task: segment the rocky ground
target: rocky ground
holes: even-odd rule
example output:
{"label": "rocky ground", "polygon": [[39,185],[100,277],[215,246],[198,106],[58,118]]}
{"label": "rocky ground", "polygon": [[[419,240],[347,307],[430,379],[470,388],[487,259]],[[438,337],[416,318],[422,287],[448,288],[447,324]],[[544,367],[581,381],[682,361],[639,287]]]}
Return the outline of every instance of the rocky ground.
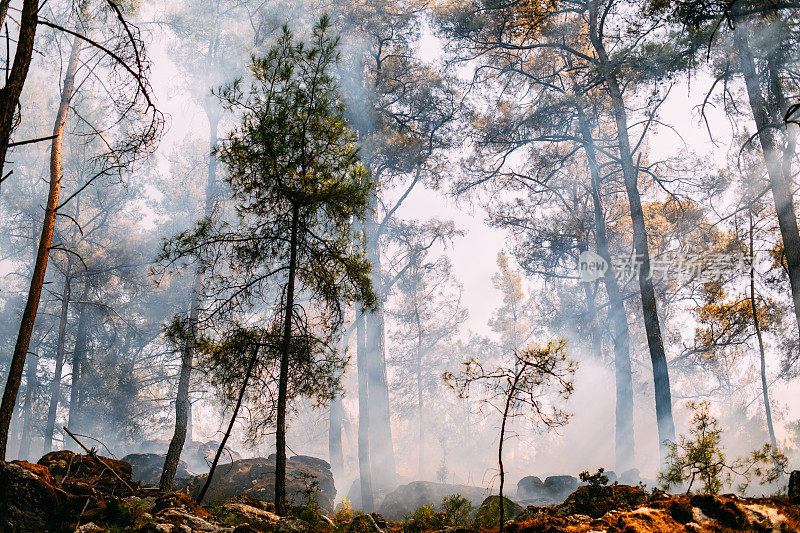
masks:
{"label": "rocky ground", "polygon": [[[289,516],[277,516],[268,500],[272,496],[264,481],[274,470],[273,458],[236,460],[222,470],[215,497],[201,507],[190,494],[202,478],[191,479],[182,492],[161,493],[137,481],[133,471],[149,472],[142,459],[135,470],[128,462],[92,455],[77,455],[67,451],[49,453],[35,464],[20,461],[0,462],[0,533],[48,532],[227,533],[307,533],[311,532],[354,533],[446,531],[456,533],[496,531],[500,497],[488,496],[476,507],[469,497],[447,499],[439,506],[422,506],[398,521],[387,521],[380,514],[364,515],[345,507],[331,513],[330,504],[336,496],[327,462],[307,457],[292,457],[290,470],[304,474],[299,479],[318,476],[320,480],[303,487],[302,494],[316,493],[311,502],[295,499]],[[506,532],[574,533],[605,532],[631,533],[662,532],[722,533],[732,531],[776,532],[800,532],[800,498],[743,499],[730,495],[673,496],[657,492],[646,492],[638,487],[618,484],[609,486],[585,485],[577,488],[561,504],[522,507],[509,500],[505,500]],[[444,488],[430,483],[423,488],[439,497]]]}

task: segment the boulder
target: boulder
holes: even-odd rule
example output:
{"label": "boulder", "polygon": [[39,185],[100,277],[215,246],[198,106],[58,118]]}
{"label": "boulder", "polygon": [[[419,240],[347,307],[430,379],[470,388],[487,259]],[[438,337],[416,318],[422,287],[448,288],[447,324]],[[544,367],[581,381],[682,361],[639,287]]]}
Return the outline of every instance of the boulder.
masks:
{"label": "boulder", "polygon": [[[485,528],[491,528],[499,525],[500,511],[500,495],[491,495],[484,500],[476,511],[475,518],[475,522],[478,527]],[[512,520],[523,511],[522,507],[508,498],[503,497],[503,501],[504,521]]]}
{"label": "boulder", "polygon": [[0,461],[0,531],[4,531],[19,533],[37,533],[53,531],[59,528],[61,521],[57,519],[63,511],[66,495],[57,489],[49,482],[50,476],[38,475],[32,471],[20,465]]}
{"label": "boulder", "polygon": [[[122,461],[130,463],[132,470],[132,476],[134,480],[144,484],[155,485],[159,483],[163,468],[166,455],[162,455],[153,453],[134,453],[123,457]],[[179,461],[174,483],[179,489],[187,483],[195,475],[189,471],[188,466],[184,461]]]}
{"label": "boulder", "polygon": [[578,480],[576,477],[568,475],[547,476],[543,484],[543,488],[546,495],[552,502],[561,502],[570,494],[578,488]]}
{"label": "boulder", "polygon": [[491,492],[486,488],[421,481],[416,481],[408,484],[403,485],[386,495],[378,507],[378,512],[389,520],[402,520],[405,516],[409,515],[416,509],[424,505],[440,506],[443,498],[455,494],[459,494],[470,501],[474,506],[478,506]]}
{"label": "boulder", "polygon": [[800,471],[795,470],[791,472],[789,479],[788,490],[788,498],[794,502],[800,503]]}
{"label": "boulder", "polygon": [[638,485],[641,480],[641,474],[639,470],[635,468],[624,471],[619,477],[619,483],[629,485]]}
{"label": "boulder", "polygon": [[79,455],[67,450],[46,453],[37,463],[49,470],[53,478],[57,478],[66,491],[75,494],[92,494],[97,491],[118,495],[129,495],[136,485],[132,477],[132,466],[126,462],[97,455]]}
{"label": "boulder", "polygon": [[[238,459],[232,463],[218,466],[211,484],[205,496],[205,502],[242,495],[251,497],[264,502],[274,502],[274,488],[275,462],[273,458]],[[313,493],[319,506],[326,511],[331,512],[336,494],[333,477],[327,462],[304,457],[293,457],[287,460],[286,475],[286,483],[287,499],[291,504],[300,506],[306,503],[309,495]],[[193,477],[188,486],[188,491],[196,497],[205,483],[208,474]]]}
{"label": "boulder", "polygon": [[526,476],[519,481],[517,485],[517,497],[522,500],[532,500],[541,498],[544,492],[544,485],[541,479],[535,476]]}
{"label": "boulder", "polygon": [[610,511],[615,510],[631,510],[646,504],[650,496],[639,488],[625,485],[583,485],[567,497],[565,501],[558,507],[562,515],[584,515],[595,518],[600,518]]}
{"label": "boulder", "polygon": [[[219,447],[220,443],[216,441],[209,441],[199,445],[196,452],[196,460],[206,465],[211,465]],[[226,446],[222,453],[218,464],[229,464],[242,458],[240,454]]]}

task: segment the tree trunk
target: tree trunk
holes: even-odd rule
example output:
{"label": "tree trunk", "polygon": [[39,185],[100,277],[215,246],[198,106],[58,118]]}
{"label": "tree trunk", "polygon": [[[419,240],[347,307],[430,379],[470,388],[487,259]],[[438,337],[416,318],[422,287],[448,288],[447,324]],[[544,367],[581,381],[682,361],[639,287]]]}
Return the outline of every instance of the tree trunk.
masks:
{"label": "tree trunk", "polygon": [[[22,92],[31,62],[34,45],[39,6],[39,0],[24,0],[22,6],[19,32],[14,60],[5,85],[0,91],[0,177],[4,176],[3,172],[20,96]],[[8,424],[3,420],[4,413],[0,413],[0,453],[4,454],[7,435],[3,436],[3,432],[7,433],[7,429],[2,428]],[[0,27],[4,21],[10,2],[5,0],[0,5]],[[19,374],[21,372],[23,362],[20,366]]]}
{"label": "tree trunk", "polygon": [[26,392],[22,418],[22,427],[20,443],[18,451],[18,458],[22,460],[26,460],[30,457],[31,430],[33,423],[33,403],[35,391],[38,387],[37,366],[38,368],[38,357],[30,357],[28,361],[26,373],[27,377]]}
{"label": "tree trunk", "polygon": [[[777,444],[772,417],[766,373],[766,366],[765,351],[758,312],[755,284],[755,271],[754,230],[753,215],[751,210],[749,216],[750,281],[750,300],[753,323],[759,347],[760,361],[760,373],[762,389],[762,395],[764,404],[767,427],[771,446],[773,451],[777,451]],[[776,470],[780,471],[780,465],[775,461]]]}
{"label": "tree trunk", "polygon": [[67,272],[65,276],[64,285],[61,298],[61,308],[59,324],[54,375],[51,385],[49,408],[45,431],[43,447],[43,453],[49,453],[52,449],[52,443],[55,426],[55,421],[58,404],[60,400],[60,388],[64,359],[64,352],[66,329],[69,307],[69,302],[71,295],[71,261],[68,262]]}
{"label": "tree trunk", "polygon": [[615,463],[618,472],[623,472],[633,467],[635,463],[635,441],[633,417],[634,406],[630,349],[630,338],[627,320],[627,313],[617,279],[611,267],[612,263],[602,202],[602,180],[599,166],[597,162],[594,140],[587,118],[582,107],[578,106],[577,113],[591,177],[591,192],[594,214],[597,252],[608,266],[604,274],[604,283],[608,297],[609,307],[609,321],[613,329],[616,398],[615,419]]}
{"label": "tree trunk", "polygon": [[415,365],[415,369],[417,386],[418,420],[418,479],[422,480],[424,473],[425,433],[424,421],[423,396],[422,362],[423,348],[423,336],[422,327],[418,311],[415,311],[415,318],[417,330],[417,344]]}
{"label": "tree trunk", "polygon": [[260,347],[257,344],[249,362],[245,373],[243,381],[232,416],[226,431],[213,459],[207,478],[198,496],[197,503],[202,503],[206,493],[211,483],[220,458],[224,450],[233,428],[246,392],[247,386],[257,359]]}
{"label": "tree trunk", "polygon": [[[8,438],[8,431],[33,330],[46,271],[50,247],[54,230],[56,214],[61,186],[61,157],[63,136],[70,103],[74,87],[74,75],[77,67],[81,41],[76,37],[73,43],[53,131],[50,160],[50,184],[48,198],[36,260],[25,309],[23,313],[18,335],[0,408],[0,460],[4,460]],[[2,124],[0,124],[0,172],[5,151],[3,144],[5,137],[7,146],[7,136],[3,137]],[[3,120],[2,111],[8,86],[0,91],[0,121]],[[25,23],[25,10],[28,4],[26,0],[23,9],[23,27]],[[23,42],[19,42],[17,55]]]}
{"label": "tree trunk", "polygon": [[590,34],[593,46],[598,56],[598,66],[604,79],[606,88],[610,97],[616,125],[619,153],[625,186],[630,208],[630,214],[633,231],[633,242],[637,261],[641,262],[638,274],[645,329],[652,364],[660,456],[663,461],[667,453],[666,442],[675,442],[675,434],[668,367],[659,320],[655,293],[650,273],[650,260],[646,226],[638,186],[638,168],[634,165],[628,132],[627,113],[618,79],[606,51],[600,34],[596,0],[590,3]]}
{"label": "tree trunk", "polygon": [[290,258],[286,294],[284,324],[277,405],[276,428],[275,498],[275,505],[276,513],[282,516],[286,515],[286,487],[285,483],[286,469],[286,412],[288,388],[288,378],[292,333],[295,282],[297,263],[299,212],[299,206],[295,204],[292,210],[292,221],[290,241]]}
{"label": "tree trunk", "polygon": [[87,339],[87,325],[88,321],[87,308],[87,301],[89,294],[89,280],[88,273],[84,273],[84,283],[77,328],[75,346],[73,351],[71,377],[70,400],[69,406],[68,427],[75,431],[80,431],[81,420],[80,419],[81,379],[85,358]]}
{"label": "tree trunk", "polygon": [[[182,349],[180,374],[175,406],[176,413],[174,433],[169,446],[159,484],[162,491],[171,490],[187,435],[191,414],[191,404],[189,394],[191,379],[191,372],[196,349],[195,343],[196,329],[202,302],[202,290],[205,277],[204,265],[199,264],[196,269],[191,291],[188,323],[189,337]],[[219,118],[216,112],[210,107],[206,107],[206,113],[209,123],[209,149],[205,207],[205,217],[212,218],[216,209],[215,192],[217,160],[214,153],[218,140],[218,126]]]}
{"label": "tree trunk", "polygon": [[[396,468],[391,427],[391,417],[385,355],[384,301],[386,297],[380,273],[381,265],[379,235],[377,235],[378,224],[373,220],[366,223],[368,257],[372,265],[372,282],[378,296],[375,310],[366,313],[367,370],[369,377],[368,381],[371,436],[370,441],[370,455],[372,462],[373,480],[390,487],[396,475]],[[377,205],[373,200],[373,209],[377,209]]]}
{"label": "tree trunk", "polygon": [[332,400],[329,412],[329,460],[331,469],[335,476],[339,475],[343,473],[342,427],[343,411],[343,407],[341,397],[337,397]]}
{"label": "tree trunk", "polygon": [[771,189],[784,249],[797,326],[800,333],[800,234],[794,209],[793,198],[793,187],[790,170],[782,163],[773,129],[775,121],[771,119],[760,86],[760,81],[748,39],[749,25],[746,20],[739,20],[734,31],[734,39],[739,56],[742,74],[744,78],[750,105],[767,169]]}
{"label": "tree trunk", "polygon": [[359,412],[357,444],[358,448],[359,472],[361,500],[361,510],[368,513],[374,511],[370,448],[370,422],[369,395],[366,346],[366,334],[365,313],[361,313],[357,320],[357,356],[358,378],[358,396]]}

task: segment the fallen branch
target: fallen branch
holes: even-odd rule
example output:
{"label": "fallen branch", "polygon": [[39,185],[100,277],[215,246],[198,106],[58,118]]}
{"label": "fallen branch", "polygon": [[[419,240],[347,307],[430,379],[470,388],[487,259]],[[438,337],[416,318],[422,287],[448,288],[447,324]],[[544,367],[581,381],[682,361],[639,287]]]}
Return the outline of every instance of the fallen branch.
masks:
{"label": "fallen branch", "polygon": [[85,450],[88,455],[99,463],[103,467],[107,469],[124,485],[133,493],[137,492],[116,472],[116,471],[113,467],[101,459],[100,456],[96,455],[95,451],[88,448],[65,426],[63,426],[63,430],[82,448]]}

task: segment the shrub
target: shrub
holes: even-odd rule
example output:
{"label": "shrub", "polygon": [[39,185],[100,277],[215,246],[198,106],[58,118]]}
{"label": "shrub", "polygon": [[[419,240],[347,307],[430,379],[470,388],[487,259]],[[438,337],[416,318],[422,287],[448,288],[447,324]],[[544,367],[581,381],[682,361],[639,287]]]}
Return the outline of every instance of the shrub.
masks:
{"label": "shrub", "polygon": [[464,526],[469,523],[473,510],[472,502],[458,494],[454,494],[443,498],[441,508],[444,515],[445,526]]}

